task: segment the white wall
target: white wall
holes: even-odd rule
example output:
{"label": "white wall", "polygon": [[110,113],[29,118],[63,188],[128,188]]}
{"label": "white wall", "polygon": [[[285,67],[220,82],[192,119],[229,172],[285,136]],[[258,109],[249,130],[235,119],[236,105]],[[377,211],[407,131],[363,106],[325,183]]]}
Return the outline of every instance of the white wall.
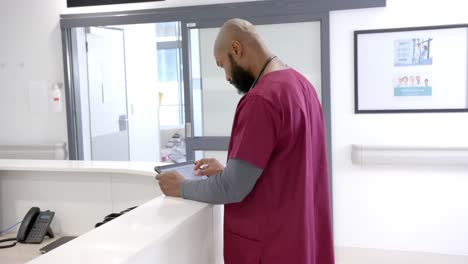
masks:
{"label": "white wall", "polygon": [[[59,24],[59,14],[65,9],[66,1],[58,0],[40,1],[16,0],[14,1],[0,1],[0,32],[1,36],[0,51],[0,144],[29,144],[53,143],[59,141],[67,141],[66,119],[65,110],[60,113],[53,113],[49,108],[50,93],[53,82],[63,82],[63,70],[61,46],[61,38]],[[30,82],[37,82],[40,84],[30,88]],[[29,99],[30,91],[33,98]]]}
{"label": "white wall", "polygon": [[434,114],[404,114],[354,115],[354,107],[353,30],[391,28],[447,24],[468,23],[468,2],[464,0],[449,0],[441,2],[434,0],[387,0],[387,8],[381,8],[332,12],[330,17],[332,118],[333,140],[333,189],[335,240],[336,246],[395,249],[415,251],[468,254],[468,196],[466,192],[468,185],[467,168],[407,167],[357,167],[351,163],[351,144],[446,146],[468,146],[468,117],[468,113]]}

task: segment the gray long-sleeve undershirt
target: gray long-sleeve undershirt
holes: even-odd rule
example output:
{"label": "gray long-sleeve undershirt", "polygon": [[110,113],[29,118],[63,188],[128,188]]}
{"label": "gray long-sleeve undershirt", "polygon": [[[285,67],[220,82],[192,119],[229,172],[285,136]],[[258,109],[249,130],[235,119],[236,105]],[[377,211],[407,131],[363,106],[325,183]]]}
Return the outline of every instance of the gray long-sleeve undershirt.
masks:
{"label": "gray long-sleeve undershirt", "polygon": [[251,192],[263,170],[244,161],[236,159],[229,159],[225,168],[222,172],[203,180],[185,180],[182,185],[181,190],[181,198],[214,204],[226,204],[240,202]]}

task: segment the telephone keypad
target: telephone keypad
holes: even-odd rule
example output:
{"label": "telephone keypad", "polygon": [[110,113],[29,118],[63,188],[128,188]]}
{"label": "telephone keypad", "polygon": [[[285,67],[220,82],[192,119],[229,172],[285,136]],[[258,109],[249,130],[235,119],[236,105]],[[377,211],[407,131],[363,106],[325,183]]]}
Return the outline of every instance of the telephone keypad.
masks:
{"label": "telephone keypad", "polygon": [[42,212],[38,217],[35,222],[30,232],[27,237],[25,242],[28,243],[41,243],[44,238],[45,234],[46,234],[54,214],[53,212]]}

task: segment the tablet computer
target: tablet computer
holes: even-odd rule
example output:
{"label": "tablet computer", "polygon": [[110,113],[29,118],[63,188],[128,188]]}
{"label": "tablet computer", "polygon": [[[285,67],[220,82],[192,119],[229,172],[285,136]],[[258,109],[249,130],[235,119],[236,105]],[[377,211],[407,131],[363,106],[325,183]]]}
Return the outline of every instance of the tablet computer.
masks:
{"label": "tablet computer", "polygon": [[191,161],[187,162],[173,164],[161,166],[155,166],[155,171],[159,174],[165,172],[171,171],[175,171],[179,173],[184,176],[185,179],[190,180],[199,180],[208,178],[205,176],[195,176],[195,172],[194,170],[195,166],[195,162]]}

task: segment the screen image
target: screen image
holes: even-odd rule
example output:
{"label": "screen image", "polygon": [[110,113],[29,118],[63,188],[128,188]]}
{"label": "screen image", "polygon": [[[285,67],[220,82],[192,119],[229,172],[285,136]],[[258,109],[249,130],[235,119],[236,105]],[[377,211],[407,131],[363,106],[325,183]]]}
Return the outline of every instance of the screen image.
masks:
{"label": "screen image", "polygon": [[175,171],[179,173],[184,176],[185,179],[190,180],[199,180],[208,178],[205,176],[196,176],[194,171],[195,165],[193,162],[185,162],[185,163],[169,165],[165,166],[159,166],[157,167],[157,171],[161,173],[172,171]]}
{"label": "screen image", "polygon": [[417,111],[468,111],[468,25],[454,25],[456,26],[373,30],[355,31],[355,113]]}

